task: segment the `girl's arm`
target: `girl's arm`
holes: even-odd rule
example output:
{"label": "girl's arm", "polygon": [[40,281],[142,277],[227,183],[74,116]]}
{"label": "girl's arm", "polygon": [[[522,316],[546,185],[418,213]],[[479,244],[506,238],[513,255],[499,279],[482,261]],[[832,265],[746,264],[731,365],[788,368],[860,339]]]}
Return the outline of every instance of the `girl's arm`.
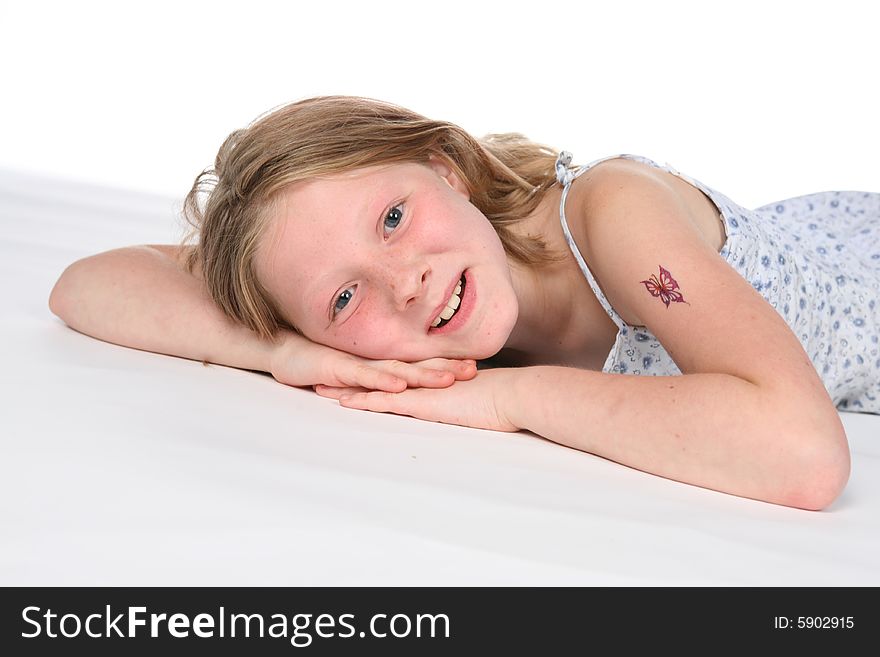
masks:
{"label": "girl's arm", "polygon": [[229,320],[210,298],[200,278],[185,271],[179,263],[175,246],[133,246],[112,250],[82,259],[68,266],[52,290],[49,301],[50,310],[77,331],[108,342],[133,348],[244,369],[269,372],[275,345],[257,339],[252,331]]}
{"label": "girl's arm", "polygon": [[612,374],[555,366],[538,366],[510,370],[510,392],[499,392],[501,413],[514,425],[552,440],[662,477],[744,497],[810,510],[823,509],[839,495],[848,480],[850,460],[845,438],[832,426],[814,424],[809,413],[799,415],[792,404],[780,406],[773,396],[752,383],[727,374],[698,373],[679,376],[641,376]]}
{"label": "girl's arm", "polygon": [[88,257],[74,263],[65,270],[51,292],[49,302],[50,310],[76,330],[105,341],[133,348],[244,369],[270,372],[278,382],[293,386],[359,386],[365,389],[399,391],[409,386],[442,387],[451,385],[454,381],[472,378],[476,372],[475,362],[436,358],[416,363],[365,359],[315,343],[292,331],[281,331],[274,342],[260,339],[256,333],[226,317],[211,299],[197,270],[194,275],[183,269],[181,254],[176,246],[155,245],[120,248]]}

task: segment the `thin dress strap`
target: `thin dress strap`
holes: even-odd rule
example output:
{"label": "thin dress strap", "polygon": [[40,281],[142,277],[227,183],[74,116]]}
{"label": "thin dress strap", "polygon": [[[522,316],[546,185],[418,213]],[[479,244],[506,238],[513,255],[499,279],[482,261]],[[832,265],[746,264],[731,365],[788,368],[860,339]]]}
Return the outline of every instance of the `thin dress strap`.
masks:
{"label": "thin dress strap", "polygon": [[565,239],[577,262],[599,302],[614,322],[620,328],[624,328],[626,324],[614,309],[606,298],[592,273],[586,263],[571,234],[565,215],[565,202],[572,182],[590,168],[603,161],[621,156],[617,155],[602,158],[590,163],[575,170],[569,168],[573,155],[567,151],[561,151],[555,163],[557,181],[563,186],[563,190],[560,203],[560,219]]}

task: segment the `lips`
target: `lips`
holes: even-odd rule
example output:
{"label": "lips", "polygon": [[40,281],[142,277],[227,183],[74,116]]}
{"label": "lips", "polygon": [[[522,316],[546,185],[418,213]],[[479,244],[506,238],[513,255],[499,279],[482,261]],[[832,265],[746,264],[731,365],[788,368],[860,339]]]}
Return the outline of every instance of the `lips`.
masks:
{"label": "lips", "polygon": [[[439,336],[456,332],[468,322],[476,304],[477,293],[472,274],[467,269],[461,273],[461,277],[452,284],[447,292],[446,300],[434,313],[429,320],[427,329],[433,335]],[[431,326],[446,306],[447,302],[459,284],[463,287],[456,296],[461,300],[459,306],[451,316],[447,311],[448,320],[442,321],[435,327]]]}
{"label": "lips", "polygon": [[[446,291],[446,295],[441,303],[428,318],[428,330],[441,328],[450,320],[439,317],[445,310],[448,315],[447,307],[452,296],[459,285],[463,286],[461,292],[464,290],[464,271],[449,286]],[[453,311],[458,312],[458,307],[456,306]],[[440,320],[439,325],[435,325],[438,319]],[[461,299],[461,294],[458,294],[459,302]],[[450,318],[455,316],[453,314]]]}

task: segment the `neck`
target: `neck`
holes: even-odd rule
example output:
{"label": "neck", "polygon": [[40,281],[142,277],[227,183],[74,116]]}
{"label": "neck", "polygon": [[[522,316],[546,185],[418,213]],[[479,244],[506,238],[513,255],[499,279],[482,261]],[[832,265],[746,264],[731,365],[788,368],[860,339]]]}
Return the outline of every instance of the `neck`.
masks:
{"label": "neck", "polygon": [[566,254],[566,259],[536,268],[527,267],[511,261],[510,266],[511,276],[519,307],[518,319],[504,347],[495,359],[501,366],[524,366],[542,364],[558,364],[600,369],[616,335],[617,329],[592,292],[566,242],[559,219],[559,205],[562,189],[550,189],[536,211],[527,218],[511,227],[521,236],[542,239],[551,251]]}
{"label": "neck", "polygon": [[[565,349],[566,337],[572,329],[575,316],[575,306],[572,302],[571,274],[570,265],[567,261],[547,264],[537,268],[510,261],[511,276],[519,307],[518,319],[499,357],[506,362],[525,364],[534,364],[560,360]],[[558,219],[560,190],[554,188],[548,191],[538,208],[528,217],[511,227],[521,238],[541,238],[550,250],[568,252]]]}
{"label": "neck", "polygon": [[511,264],[511,273],[519,307],[519,312],[517,321],[503,349],[510,356],[516,356],[518,361],[540,361],[543,356],[559,347],[563,341],[563,337],[570,328],[572,319],[572,306],[568,287],[558,268],[552,265],[536,270],[517,264]]}

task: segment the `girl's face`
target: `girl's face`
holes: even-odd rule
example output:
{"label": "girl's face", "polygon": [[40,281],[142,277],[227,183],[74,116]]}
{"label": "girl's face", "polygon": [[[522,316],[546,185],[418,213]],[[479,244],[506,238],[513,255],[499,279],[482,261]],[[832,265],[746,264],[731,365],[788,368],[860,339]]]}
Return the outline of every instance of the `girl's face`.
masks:
{"label": "girl's face", "polygon": [[[415,361],[436,357],[485,359],[499,352],[516,324],[518,306],[507,258],[497,234],[488,219],[470,203],[465,185],[442,160],[433,158],[427,164],[407,163],[365,168],[346,174],[296,183],[282,192],[255,259],[260,281],[278,301],[285,316],[311,340],[367,358]],[[464,273],[465,281],[460,304],[450,321],[437,328],[431,327],[449,301]]]}

